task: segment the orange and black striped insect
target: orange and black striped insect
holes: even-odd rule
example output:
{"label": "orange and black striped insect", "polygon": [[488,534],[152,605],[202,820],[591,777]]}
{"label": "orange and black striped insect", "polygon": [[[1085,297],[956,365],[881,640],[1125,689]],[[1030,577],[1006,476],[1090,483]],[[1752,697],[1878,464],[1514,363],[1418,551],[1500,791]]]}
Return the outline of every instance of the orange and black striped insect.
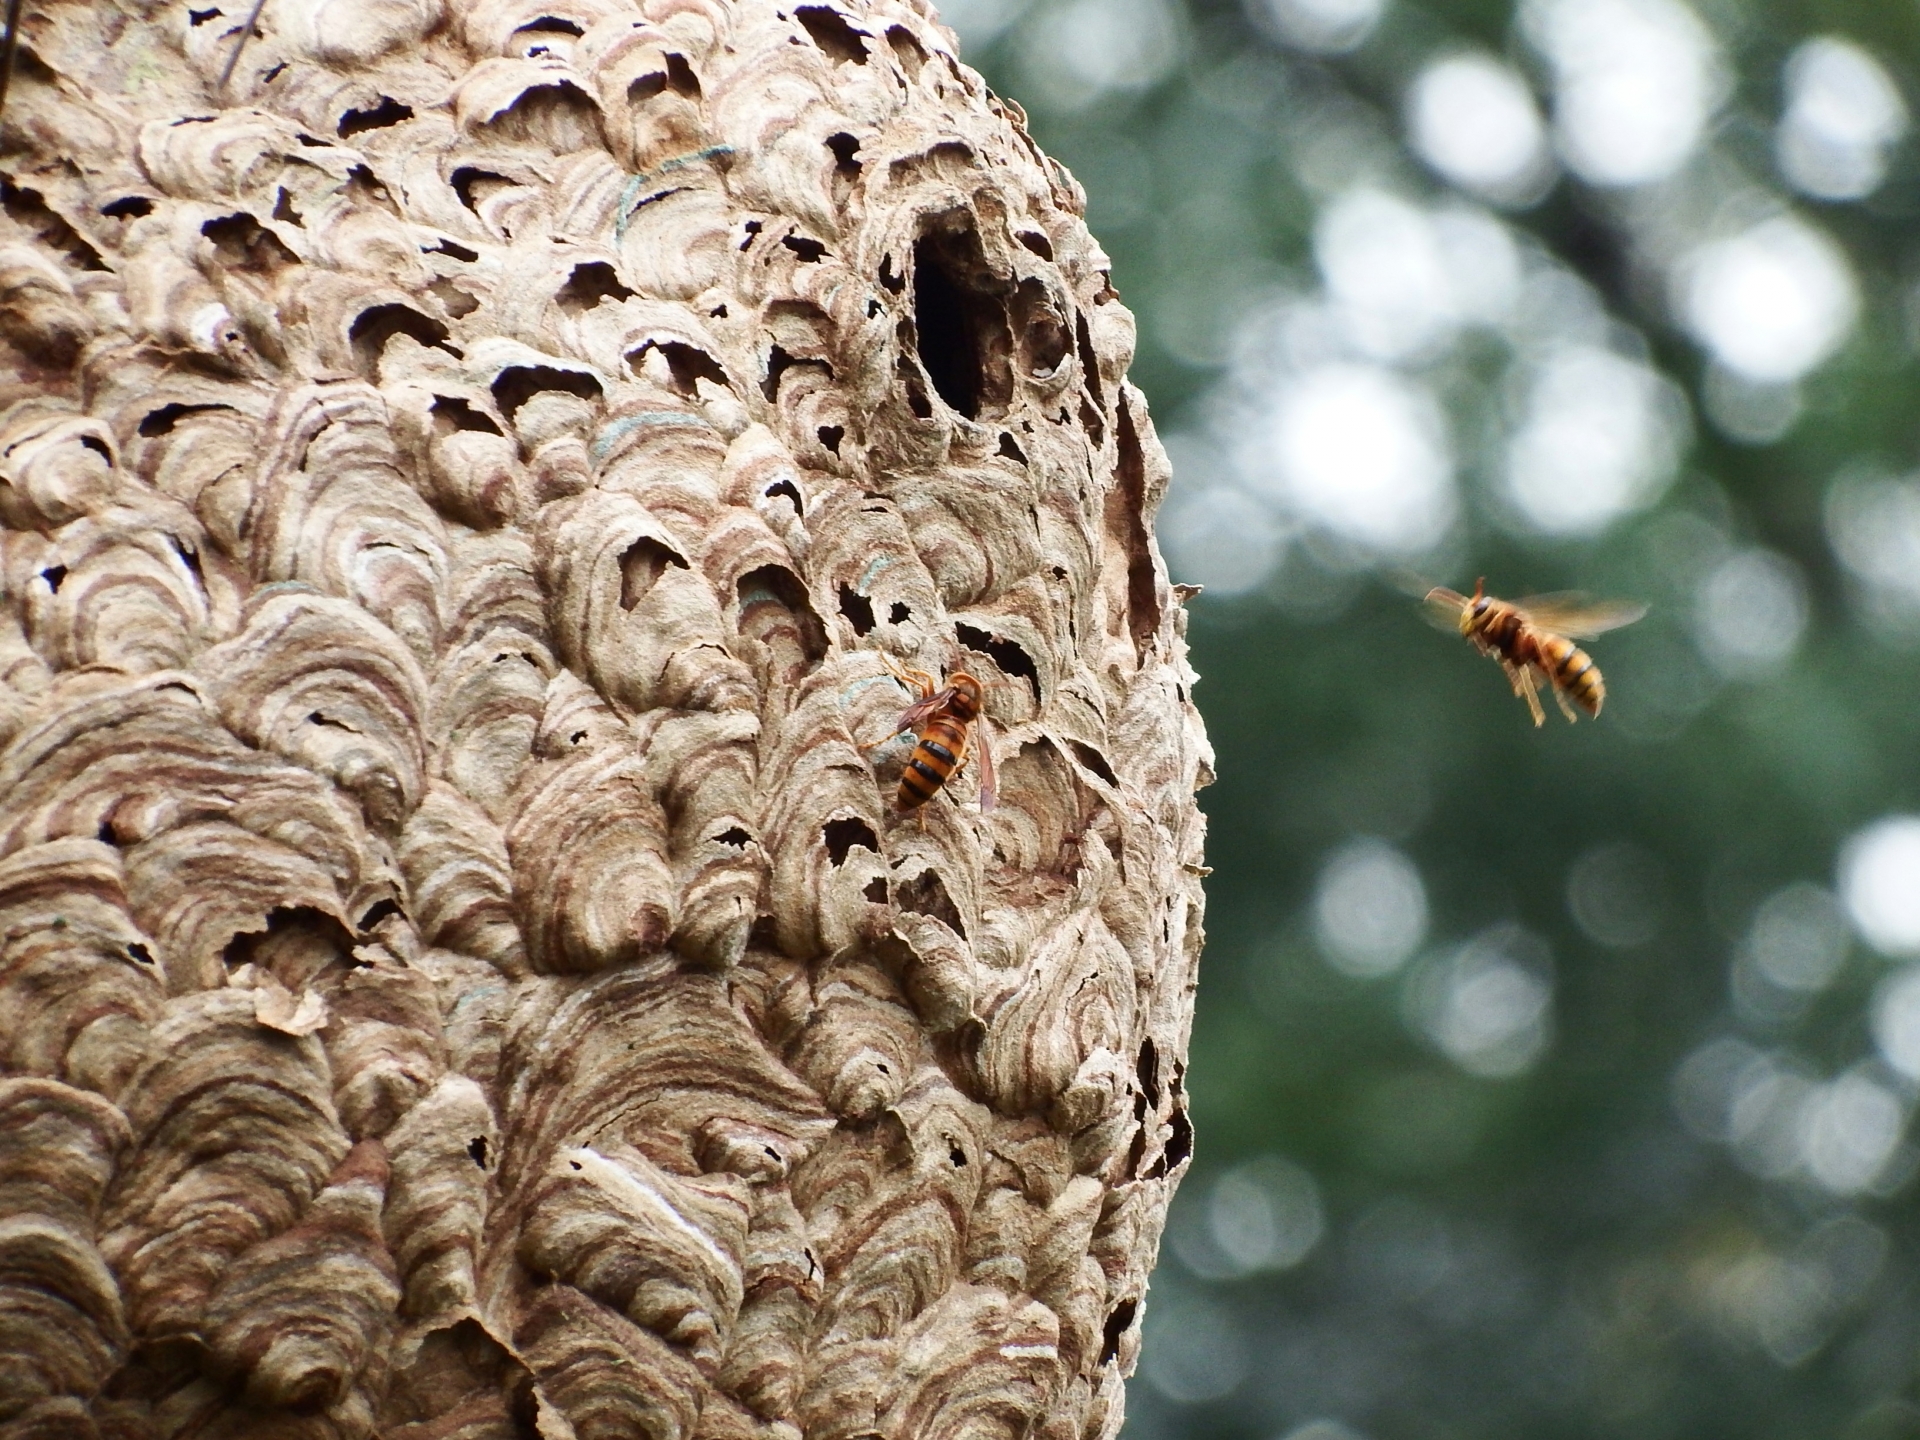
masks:
{"label": "orange and black striped insect", "polygon": [[950,674],[942,688],[924,671],[903,669],[881,656],[890,671],[918,697],[900,715],[896,730],[869,750],[911,731],[917,740],[902,772],[895,805],[902,811],[916,810],[932,799],[971,759],[978,758],[979,806],[984,813],[995,806],[996,782],[989,724],[984,715],[984,684],[964,671]]}
{"label": "orange and black striped insect", "polygon": [[1496,658],[1506,671],[1515,694],[1525,700],[1537,727],[1545,721],[1537,689],[1544,683],[1569,721],[1577,720],[1576,707],[1597,719],[1606,694],[1600,669],[1569,637],[1588,638],[1632,623],[1646,614],[1646,605],[1630,602],[1589,603],[1573,592],[1527,597],[1516,604],[1485,595],[1483,578],[1469,597],[1439,586],[1428,591],[1424,601],[1428,614],[1440,627],[1458,631],[1483,654]]}

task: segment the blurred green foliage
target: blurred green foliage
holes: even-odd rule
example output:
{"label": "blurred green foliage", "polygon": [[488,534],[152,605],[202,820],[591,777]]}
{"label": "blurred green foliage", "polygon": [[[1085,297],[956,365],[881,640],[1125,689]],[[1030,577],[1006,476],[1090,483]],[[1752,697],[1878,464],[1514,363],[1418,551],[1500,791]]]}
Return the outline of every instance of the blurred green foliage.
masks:
{"label": "blurred green foliage", "polygon": [[[1880,818],[1920,810],[1916,627],[1882,591],[1901,582],[1843,563],[1835,516],[1848,475],[1891,486],[1916,465],[1920,181],[1910,139],[1889,143],[1885,178],[1863,197],[1829,201],[1794,193],[1774,154],[1789,59],[1808,38],[1836,34],[1864,47],[1911,102],[1920,70],[1920,7],[1908,0],[1697,4],[1725,81],[1698,149],[1671,180],[1609,190],[1562,171],[1543,195],[1498,213],[1522,246],[1584,280],[1613,323],[1689,400],[1688,438],[1662,494],[1588,534],[1552,536],[1516,523],[1497,501],[1502,396],[1528,358],[1467,332],[1439,358],[1397,363],[1438,394],[1450,422],[1460,517],[1427,553],[1354,555],[1283,515],[1274,566],[1260,583],[1193,601],[1191,643],[1220,780],[1200,797],[1211,821],[1208,934],[1189,1081],[1199,1144],[1156,1276],[1127,1434],[1257,1440],[1432,1437],[1920,1437],[1920,1285],[1908,1121],[1916,1091],[1873,1027],[1900,959],[1843,933],[1838,969],[1797,990],[1752,979],[1763,904],[1798,881],[1841,896],[1843,847]],[[1315,227],[1351,178],[1428,207],[1455,203],[1447,183],[1409,150],[1403,108],[1412,79],[1432,58],[1469,46],[1512,65],[1553,115],[1555,80],[1505,0],[1392,3],[1355,48],[1318,56],[1288,45],[1230,0],[1050,0],[990,12],[976,3],[953,11],[971,62],[1029,110],[1035,136],[1082,181],[1121,296],[1142,322],[1135,375],[1163,437],[1219,432],[1246,316],[1323,290]],[[1716,185],[1798,216],[1837,242],[1859,290],[1858,314],[1839,350],[1792,386],[1799,417],[1771,444],[1730,438],[1705,397],[1712,360],[1677,311],[1670,258],[1648,236]],[[1646,622],[1592,643],[1611,694],[1598,724],[1532,726],[1493,665],[1420,623],[1408,576],[1508,595],[1568,587],[1651,602]],[[1360,978],[1332,963],[1318,903],[1334,856],[1364,836],[1412,862],[1426,910],[1413,951]],[[1475,937],[1551,988],[1544,1040],[1523,1063],[1463,1064],[1431,1012],[1433,981]],[[1804,606],[1804,626],[1761,664],[1717,662],[1706,590],[1723,556],[1763,552]],[[1162,35],[1165,54],[1112,85],[1064,83],[1108,25]],[[1881,1112],[1861,1085],[1896,1108],[1899,1131],[1856,1173],[1816,1152],[1824,1136],[1852,1145]],[[1897,506],[1862,523],[1898,557]],[[1331,135],[1351,176],[1323,173]],[[1286,1170],[1239,1170],[1256,1157],[1283,1157]]]}

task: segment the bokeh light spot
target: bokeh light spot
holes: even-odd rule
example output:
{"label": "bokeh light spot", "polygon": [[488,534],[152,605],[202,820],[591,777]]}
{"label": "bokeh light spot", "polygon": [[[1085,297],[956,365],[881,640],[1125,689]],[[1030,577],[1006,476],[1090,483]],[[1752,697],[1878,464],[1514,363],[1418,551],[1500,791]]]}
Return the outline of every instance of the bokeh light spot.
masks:
{"label": "bokeh light spot", "polygon": [[1887,978],[1877,990],[1872,1007],[1872,1029],[1879,1053],[1891,1067],[1911,1080],[1920,1080],[1920,966],[1906,966]]}
{"label": "bokeh light spot", "polygon": [[1456,54],[1431,62],[1412,83],[1406,103],[1408,127],[1414,150],[1438,173],[1453,184],[1498,203],[1519,203],[1537,197],[1551,173],[1543,126],[1530,89],[1514,70],[1483,54]]}
{"label": "bokeh light spot", "polygon": [[1731,554],[1711,570],[1698,590],[1694,616],[1696,636],[1704,655],[1719,673],[1730,678],[1751,678],[1775,671],[1793,656],[1808,622],[1808,602],[1799,569],[1785,557],[1766,549],[1752,548]]}
{"label": "bokeh light spot", "polygon": [[1424,962],[1409,978],[1405,998],[1410,1020],[1440,1051],[1467,1073],[1489,1078],[1506,1078],[1525,1072],[1541,1057],[1550,1041],[1552,986],[1547,974],[1545,943],[1514,926],[1500,926],[1445,954]]}
{"label": "bokeh light spot", "polygon": [[1428,921],[1426,893],[1417,867],[1395,848],[1379,840],[1355,841],[1334,852],[1321,871],[1313,903],[1315,930],[1322,952],[1334,968],[1355,978],[1371,978],[1391,973],[1402,966],[1424,940]]}
{"label": "bokeh light spot", "polygon": [[1338,54],[1354,49],[1370,35],[1386,9],[1385,0],[1248,0],[1249,11],[1255,21],[1284,43],[1317,54]]}
{"label": "bokeh light spot", "polygon": [[1904,958],[1920,956],[1920,816],[1895,815],[1882,818],[1853,835],[1841,849],[1839,890],[1849,917],[1865,942],[1886,955]]}
{"label": "bokeh light spot", "polygon": [[1506,492],[1530,527],[1550,534],[1583,535],[1597,533],[1618,518],[1648,504],[1667,488],[1678,462],[1686,431],[1684,401],[1670,381],[1643,365],[1594,346],[1567,346],[1531,370],[1521,421],[1507,444]]}
{"label": "bokeh light spot", "polygon": [[1149,1384],[1163,1397],[1178,1404],[1199,1404],[1219,1400],[1231,1394],[1246,1376],[1248,1365],[1247,1340],[1226,1307],[1208,1298],[1157,1287],[1144,1322],[1141,1367]]}
{"label": "bokeh light spot", "polygon": [[1679,267],[1680,313],[1690,330],[1723,366],[1753,381],[1776,384],[1792,383],[1829,357],[1846,340],[1858,312],[1858,295],[1852,271],[1843,253],[1823,234],[1796,216],[1776,216],[1733,236],[1710,241],[1694,250]]}
{"label": "bokeh light spot", "polygon": [[1594,185],[1634,186],[1669,176],[1691,156],[1719,99],[1718,55],[1711,37],[1693,12],[1671,0],[1528,0],[1522,11],[1523,29],[1554,71],[1555,119],[1561,153],[1571,169]]}
{"label": "bokeh light spot", "polygon": [[1802,1119],[1802,1148],[1807,1171],[1817,1183],[1834,1194],[1855,1194],[1870,1187],[1891,1158],[1899,1142],[1905,1118],[1904,1107],[1891,1090],[1859,1072],[1850,1072],[1817,1089],[1805,1102]]}
{"label": "bokeh light spot", "polygon": [[1787,103],[1775,134],[1775,154],[1782,173],[1795,188],[1814,198],[1830,201],[1858,200],[1878,189],[1886,174],[1887,150],[1905,134],[1910,118],[1896,85],[1870,53],[1845,39],[1828,36],[1807,40],[1794,51],[1785,69]]}
{"label": "bokeh light spot", "polygon": [[1828,889],[1805,881],[1785,887],[1771,895],[1756,910],[1744,945],[1757,970],[1771,983],[1786,990],[1817,992],[1831,984],[1845,960],[1850,940],[1838,901]]}
{"label": "bokeh light spot", "polygon": [[1270,493],[1300,518],[1368,550],[1393,554],[1414,554],[1432,547],[1444,536],[1454,517],[1455,497],[1442,420],[1430,396],[1419,386],[1384,368],[1347,362],[1334,362],[1313,367],[1282,382],[1270,412],[1243,437],[1241,472],[1248,482]]}
{"label": "bokeh light spot", "polygon": [[1662,875],[1657,861],[1645,851],[1631,844],[1615,843],[1593,847],[1578,858],[1570,870],[1567,886],[1568,907],[1582,930],[1597,943],[1622,950],[1646,944],[1659,933],[1664,906]]}

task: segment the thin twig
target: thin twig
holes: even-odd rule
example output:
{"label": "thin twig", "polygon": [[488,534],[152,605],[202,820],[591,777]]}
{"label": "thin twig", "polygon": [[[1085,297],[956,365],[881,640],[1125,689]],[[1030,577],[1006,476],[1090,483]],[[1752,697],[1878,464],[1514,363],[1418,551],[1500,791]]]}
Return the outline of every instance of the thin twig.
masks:
{"label": "thin twig", "polygon": [[[257,24],[267,0],[256,0],[251,10],[222,72],[217,89],[223,93],[235,70],[246,41],[255,33]],[[17,6],[20,0],[9,0],[10,6]]]}
{"label": "thin twig", "polygon": [[22,0],[8,0],[4,41],[0,41],[0,115],[4,114],[5,101],[15,67],[22,6]]}

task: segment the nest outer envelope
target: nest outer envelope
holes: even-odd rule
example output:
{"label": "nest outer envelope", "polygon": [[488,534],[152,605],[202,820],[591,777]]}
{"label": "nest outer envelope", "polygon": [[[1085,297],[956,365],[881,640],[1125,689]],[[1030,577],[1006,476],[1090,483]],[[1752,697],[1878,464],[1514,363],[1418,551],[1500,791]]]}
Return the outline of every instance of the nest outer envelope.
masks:
{"label": "nest outer envelope", "polygon": [[[1042,154],[924,6],[743,0],[269,0],[223,89],[247,6],[48,0],[29,7],[0,160],[0,1436],[149,1437],[1096,1437],[1115,1433],[1166,1203],[1192,1151],[1183,1080],[1200,938],[1205,738],[1189,697],[1182,609],[1150,534],[1169,469],[1128,369],[1134,335],[1070,174]],[[893,808],[906,740],[867,754],[908,700],[885,662],[987,680],[1000,797],[983,813],[973,765],[919,816]]]}

